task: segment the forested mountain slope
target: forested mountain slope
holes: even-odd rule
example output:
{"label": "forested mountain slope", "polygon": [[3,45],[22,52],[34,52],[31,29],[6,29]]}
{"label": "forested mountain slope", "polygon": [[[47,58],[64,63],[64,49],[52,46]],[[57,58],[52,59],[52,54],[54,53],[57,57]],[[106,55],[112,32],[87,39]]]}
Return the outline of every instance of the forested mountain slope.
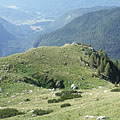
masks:
{"label": "forested mountain slope", "polygon": [[119,49],[120,39],[120,33],[119,35],[120,29],[120,8],[112,8],[114,9],[103,10],[95,12],[91,12],[78,17],[72,21],[64,27],[53,32],[47,34],[41,35],[38,38],[34,43],[33,47],[44,46],[56,46],[56,45],[60,46],[65,44],[66,43],[72,43],[73,41],[78,42],[84,43],[86,44],[90,44],[97,49],[102,49],[106,51],[110,57],[120,59],[120,53],[119,55],[120,47]]}

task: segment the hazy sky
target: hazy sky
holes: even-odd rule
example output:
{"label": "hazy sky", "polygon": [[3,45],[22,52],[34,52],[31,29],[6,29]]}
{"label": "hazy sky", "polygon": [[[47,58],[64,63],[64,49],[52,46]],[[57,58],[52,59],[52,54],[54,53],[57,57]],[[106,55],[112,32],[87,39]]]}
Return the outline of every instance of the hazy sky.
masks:
{"label": "hazy sky", "polygon": [[12,9],[26,10],[35,11],[39,11],[43,13],[52,13],[50,14],[57,12],[60,14],[60,13],[64,13],[70,10],[79,8],[83,7],[100,6],[119,6],[120,4],[120,0],[0,0],[0,6],[8,7]]}

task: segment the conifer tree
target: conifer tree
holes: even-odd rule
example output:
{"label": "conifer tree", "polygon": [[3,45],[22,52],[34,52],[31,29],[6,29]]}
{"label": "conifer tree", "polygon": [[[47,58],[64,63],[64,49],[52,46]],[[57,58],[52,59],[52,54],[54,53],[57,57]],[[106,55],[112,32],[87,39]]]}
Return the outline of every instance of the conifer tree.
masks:
{"label": "conifer tree", "polygon": [[103,73],[104,71],[104,62],[101,58],[100,68],[98,69],[100,69],[100,73]]}
{"label": "conifer tree", "polygon": [[101,72],[100,67],[100,65],[97,70],[97,75],[100,76]]}
{"label": "conifer tree", "polygon": [[117,59],[114,59],[113,62],[116,67],[118,67],[119,62],[118,61]]}
{"label": "conifer tree", "polygon": [[100,64],[100,59],[101,58],[97,57],[97,68]]}
{"label": "conifer tree", "polygon": [[95,53],[92,53],[90,57],[89,62],[92,67],[95,67],[96,65],[97,60],[96,55]]}
{"label": "conifer tree", "polygon": [[106,74],[109,78],[111,73],[110,63],[109,62],[106,64],[105,71],[105,76]]}

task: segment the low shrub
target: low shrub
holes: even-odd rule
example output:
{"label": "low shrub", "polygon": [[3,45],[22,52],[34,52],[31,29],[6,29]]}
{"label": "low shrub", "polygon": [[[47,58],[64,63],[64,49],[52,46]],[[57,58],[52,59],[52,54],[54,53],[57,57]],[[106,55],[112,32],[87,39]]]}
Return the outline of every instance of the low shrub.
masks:
{"label": "low shrub", "polygon": [[65,94],[61,96],[60,99],[65,100],[71,99],[83,97],[81,95],[77,94]]}
{"label": "low shrub", "polygon": [[60,95],[60,99],[65,100],[69,99],[78,98],[82,97],[80,93],[79,95],[77,91],[72,91],[74,90],[70,91],[72,90],[68,91],[63,91],[61,97]]}
{"label": "low shrub", "polygon": [[62,108],[71,106],[71,104],[67,103],[63,104],[60,106]]}
{"label": "low shrub", "polygon": [[51,114],[50,113],[54,111],[52,110],[47,110],[37,109],[35,110],[34,110],[33,114],[39,115],[39,116],[47,114]]}
{"label": "low shrub", "polygon": [[120,88],[114,88],[116,89],[112,89],[111,92],[120,92]]}
{"label": "low shrub", "polygon": [[19,112],[18,110],[11,108],[7,108],[5,109],[1,109],[0,112],[0,118],[6,118],[18,115],[25,114],[23,112]]}
{"label": "low shrub", "polygon": [[52,99],[47,101],[49,102],[47,103],[54,103],[63,102],[65,100],[59,99]]}
{"label": "low shrub", "polygon": [[62,92],[58,92],[54,94],[57,96],[61,96],[62,94]]}
{"label": "low shrub", "polygon": [[81,94],[80,94],[76,91],[71,90],[67,91],[58,92],[54,95],[61,97],[58,99],[54,99],[48,100],[48,103],[55,103],[62,102],[69,99],[78,98],[82,97]]}

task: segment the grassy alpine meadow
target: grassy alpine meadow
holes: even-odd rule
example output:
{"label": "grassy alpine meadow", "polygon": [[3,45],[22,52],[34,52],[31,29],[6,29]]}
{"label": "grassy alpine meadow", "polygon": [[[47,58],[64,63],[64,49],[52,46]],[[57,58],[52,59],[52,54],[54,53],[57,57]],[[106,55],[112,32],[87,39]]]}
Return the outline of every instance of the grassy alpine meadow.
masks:
{"label": "grassy alpine meadow", "polygon": [[[25,113],[26,114],[16,116],[14,117],[6,118],[6,120],[22,120],[20,119],[29,120],[27,119],[36,120],[40,120],[38,119],[45,120],[82,120],[87,116],[92,116],[94,117],[90,119],[93,120],[95,120],[97,117],[102,116],[106,116],[106,119],[109,120],[118,120],[120,119],[119,114],[120,106],[119,108],[120,102],[119,103],[120,96],[119,98],[120,94],[119,92],[111,92],[111,89],[109,88],[103,87],[91,90],[80,90],[83,92],[81,98],[78,98],[67,100],[63,102],[55,103],[50,103],[52,104],[47,103],[48,100],[54,98],[58,98],[55,95],[55,93],[61,90],[51,91],[47,90],[49,89],[44,89],[36,87],[33,86],[33,92],[28,94],[25,94],[23,91],[22,93],[18,95],[15,94],[15,97],[12,98],[12,96],[3,98],[0,99],[0,103],[1,109],[8,108],[15,108],[20,111]],[[32,112],[32,110],[36,110],[34,109],[52,110],[54,111],[49,114],[48,114],[40,116],[34,116]],[[66,103],[70,103],[72,105],[69,107],[62,108],[59,106]],[[26,98],[30,100],[31,101],[24,101]],[[113,87],[111,84],[110,87]]]}
{"label": "grassy alpine meadow", "polygon": [[[0,115],[0,119],[11,120],[72,120],[83,120],[88,119],[95,120],[101,116],[105,116],[107,120],[119,120],[120,101],[119,100],[120,98],[119,87],[111,92],[115,85],[101,77],[96,76],[97,72],[97,69],[90,66],[90,56],[93,52],[90,48],[90,46],[80,44],[73,44],[67,44],[61,47],[45,47],[33,48],[24,53],[17,54],[4,58],[0,58]],[[13,109],[16,113],[14,114],[8,113],[7,118],[2,118],[6,116],[5,110],[12,111]],[[73,91],[71,87],[72,83],[79,89]],[[61,92],[65,94],[60,96],[59,96]],[[66,106],[61,109],[61,105]],[[50,100],[55,102],[49,103]]]}

